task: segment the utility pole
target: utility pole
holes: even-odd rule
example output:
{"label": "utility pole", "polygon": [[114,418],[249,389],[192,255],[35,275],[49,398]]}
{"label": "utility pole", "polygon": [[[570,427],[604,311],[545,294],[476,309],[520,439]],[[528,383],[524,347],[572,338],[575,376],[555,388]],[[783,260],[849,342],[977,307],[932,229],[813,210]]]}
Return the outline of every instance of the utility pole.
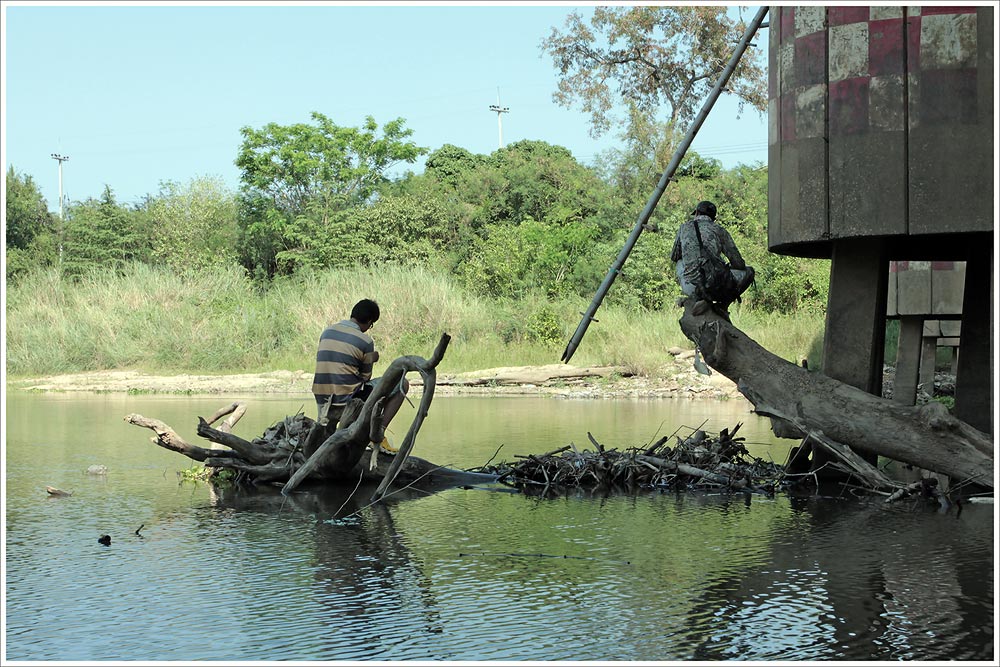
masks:
{"label": "utility pole", "polygon": [[499,86],[497,89],[497,105],[490,105],[489,109],[497,113],[498,117],[499,148],[503,148],[502,121],[502,113],[509,113],[509,107],[500,107],[500,99]]}
{"label": "utility pole", "polygon": [[69,156],[65,156],[52,152],[51,157],[58,161],[59,187],[59,216],[60,220],[59,241],[59,263],[62,264],[63,252],[64,221],[63,204],[63,192],[62,163],[69,160]]}

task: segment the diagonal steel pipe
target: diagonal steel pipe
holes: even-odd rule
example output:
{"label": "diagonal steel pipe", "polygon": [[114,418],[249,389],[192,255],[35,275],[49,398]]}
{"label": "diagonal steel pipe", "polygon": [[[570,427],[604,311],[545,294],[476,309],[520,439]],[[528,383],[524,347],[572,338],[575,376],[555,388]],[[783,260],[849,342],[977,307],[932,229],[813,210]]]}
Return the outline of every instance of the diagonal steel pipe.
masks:
{"label": "diagonal steel pipe", "polygon": [[568,363],[578,347],[591,322],[598,321],[594,317],[603,300],[627,259],[662,195],[695,137],[724,88],[768,12],[768,6],[764,5],[758,12],[747,28],[722,74],[703,105],[701,110],[689,128],[641,213],[623,248],[612,265],[594,297],[562,355],[561,361]]}

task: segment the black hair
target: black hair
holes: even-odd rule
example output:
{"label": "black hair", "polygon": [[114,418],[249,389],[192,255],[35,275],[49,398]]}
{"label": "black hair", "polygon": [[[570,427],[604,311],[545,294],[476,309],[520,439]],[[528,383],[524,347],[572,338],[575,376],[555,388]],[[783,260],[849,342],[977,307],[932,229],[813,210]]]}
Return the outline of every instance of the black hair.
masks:
{"label": "black hair", "polygon": [[694,215],[703,214],[714,220],[716,218],[717,210],[716,206],[713,202],[705,200],[698,203],[693,213]]}
{"label": "black hair", "polygon": [[355,304],[351,312],[351,318],[359,322],[369,322],[374,323],[380,318],[380,310],[378,305],[375,301],[368,299],[363,299]]}

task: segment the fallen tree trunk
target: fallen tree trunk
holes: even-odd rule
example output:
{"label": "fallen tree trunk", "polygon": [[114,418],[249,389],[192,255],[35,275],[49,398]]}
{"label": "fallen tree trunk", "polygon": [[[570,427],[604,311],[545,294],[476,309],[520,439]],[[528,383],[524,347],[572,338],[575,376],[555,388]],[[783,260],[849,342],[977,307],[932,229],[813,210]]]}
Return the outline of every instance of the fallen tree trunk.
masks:
{"label": "fallen tree trunk", "polygon": [[680,324],[685,335],[699,347],[707,364],[736,383],[738,389],[753,405],[757,413],[792,426],[793,430],[826,444],[828,452],[840,445],[864,453],[878,455],[949,476],[957,483],[971,482],[992,489],[994,464],[993,444],[989,435],[951,416],[943,405],[934,401],[922,407],[900,405],[870,394],[817,372],[811,372],[770,353],[712,310],[700,316],[692,314],[693,300],[688,298]]}
{"label": "fallen tree trunk", "polygon": [[[153,430],[156,435],[152,440],[157,445],[182,454],[211,468],[234,471],[239,479],[257,483],[277,483],[283,486],[282,491],[287,494],[307,480],[334,484],[372,482],[378,484],[376,495],[381,499],[390,484],[407,485],[419,482],[426,487],[450,486],[495,480],[495,476],[450,469],[409,455],[422,422],[428,411],[433,393],[436,366],[441,361],[451,337],[444,334],[430,359],[413,356],[399,357],[390,364],[378,385],[366,401],[354,400],[346,407],[340,420],[340,427],[328,434],[328,428],[301,413],[287,417],[270,428],[259,438],[249,441],[232,434],[232,427],[246,411],[245,404],[235,403],[216,412],[209,420],[199,417],[198,435],[226,449],[203,448],[187,442],[162,421],[135,414],[125,416],[125,422]],[[412,370],[423,375],[424,389],[418,413],[398,453],[393,456],[379,453],[378,447],[369,447],[369,443],[382,441],[382,408],[385,397]],[[232,415],[216,429],[211,425],[225,415]]]}

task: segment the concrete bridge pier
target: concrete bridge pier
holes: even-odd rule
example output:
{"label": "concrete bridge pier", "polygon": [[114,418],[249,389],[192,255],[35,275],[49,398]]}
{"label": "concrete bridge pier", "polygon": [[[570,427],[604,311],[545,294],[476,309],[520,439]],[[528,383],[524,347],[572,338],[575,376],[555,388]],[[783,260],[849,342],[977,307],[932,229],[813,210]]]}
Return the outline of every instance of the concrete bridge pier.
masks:
{"label": "concrete bridge pier", "polygon": [[[915,405],[919,381],[923,381],[928,394],[933,394],[933,378],[936,355],[936,339],[930,339],[930,346],[925,345],[923,315],[905,315],[900,317],[900,327],[897,348],[895,382],[893,389],[893,400],[904,405]],[[930,383],[925,384],[929,373]]]}
{"label": "concrete bridge pier", "polygon": [[868,239],[844,239],[833,242],[830,283],[823,354],[823,372],[828,376],[877,396],[881,396],[882,386],[888,271],[888,261],[884,244]]}
{"label": "concrete bridge pier", "polygon": [[981,244],[971,251],[966,266],[966,276],[962,315],[961,344],[956,377],[955,413],[958,418],[987,433],[994,433],[993,341],[993,323],[995,295],[993,289],[993,248],[987,244]]}
{"label": "concrete bridge pier", "polygon": [[[867,239],[844,239],[833,242],[830,283],[823,354],[823,374],[877,396],[882,394],[883,365],[888,284],[888,262],[885,244]],[[826,457],[818,453],[814,461],[814,466],[823,464]],[[877,456],[860,454],[871,463],[877,463]]]}

